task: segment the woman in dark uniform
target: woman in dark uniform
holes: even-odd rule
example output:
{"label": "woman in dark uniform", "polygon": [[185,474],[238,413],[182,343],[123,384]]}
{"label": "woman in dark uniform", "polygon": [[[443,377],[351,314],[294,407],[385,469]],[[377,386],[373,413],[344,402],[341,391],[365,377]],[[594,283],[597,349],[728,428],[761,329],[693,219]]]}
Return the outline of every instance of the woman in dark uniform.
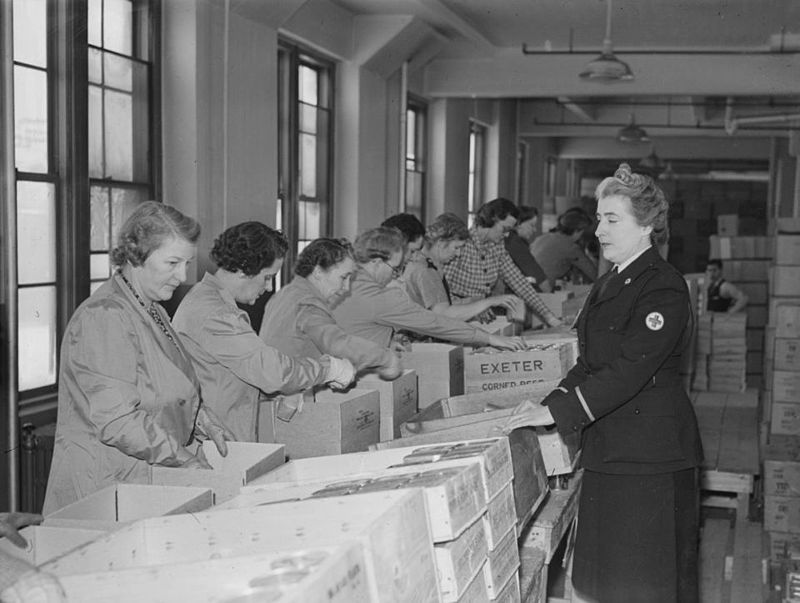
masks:
{"label": "woman in dark uniform", "polygon": [[582,478],[572,580],[577,594],[584,599],[604,603],[635,602],[692,602],[698,600],[699,467],[702,453],[696,418],[677,372],[691,314],[687,287],[681,274],[659,256],[656,247],[667,239],[667,200],[650,177],[632,173],[624,163],[613,176],[602,181],[596,190],[598,227],[596,232],[604,257],[615,266],[594,285],[577,323],[580,354],[577,364],[539,407],[528,402],[520,406],[507,428],[554,423],[562,434],[582,432]]}

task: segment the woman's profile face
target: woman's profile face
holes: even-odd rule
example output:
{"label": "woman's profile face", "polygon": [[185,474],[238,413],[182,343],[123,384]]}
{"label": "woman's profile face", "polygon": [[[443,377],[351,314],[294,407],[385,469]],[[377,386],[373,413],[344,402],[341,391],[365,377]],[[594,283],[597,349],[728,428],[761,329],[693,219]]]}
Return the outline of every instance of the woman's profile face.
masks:
{"label": "woman's profile face", "polygon": [[611,195],[598,200],[597,217],[598,223],[596,233],[603,255],[607,260],[615,264],[621,264],[650,245],[650,235],[652,227],[639,225],[634,215],[631,200],[627,197],[619,195]]}
{"label": "woman's profile face", "polygon": [[236,297],[237,302],[253,305],[264,292],[272,290],[273,280],[276,274],[280,272],[283,264],[283,258],[277,258],[271,265],[262,269],[258,274],[251,276],[245,276],[244,284],[239,291]]}
{"label": "woman's profile face", "polygon": [[186,281],[188,265],[194,260],[196,252],[196,245],[183,239],[172,237],[164,240],[162,244],[151,253],[142,265],[132,267],[132,276],[141,294],[150,302],[156,301],[169,300],[178,286]]}
{"label": "woman's profile face", "polygon": [[355,263],[352,258],[348,257],[326,270],[318,266],[313,270],[316,276],[314,284],[323,298],[329,301],[332,301],[348,292],[350,287],[350,279],[355,270]]}

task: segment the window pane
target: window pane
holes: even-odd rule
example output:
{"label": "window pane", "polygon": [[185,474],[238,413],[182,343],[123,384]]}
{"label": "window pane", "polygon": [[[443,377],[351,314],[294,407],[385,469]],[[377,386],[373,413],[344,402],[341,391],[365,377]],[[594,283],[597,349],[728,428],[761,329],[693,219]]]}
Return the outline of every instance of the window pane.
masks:
{"label": "window pane", "polygon": [[19,325],[18,329],[19,351],[19,387],[21,391],[54,384],[56,380],[56,290],[54,286],[22,288],[18,290],[18,309]]}
{"label": "window pane", "polygon": [[132,104],[130,95],[105,90],[105,124],[104,133],[106,169],[103,177],[118,180],[131,181],[133,174],[132,147]]}
{"label": "window pane", "polygon": [[300,103],[299,108],[300,130],[307,133],[314,134],[317,132],[317,114],[318,110],[314,107],[306,104]]}
{"label": "window pane", "polygon": [[105,85],[127,91],[132,91],[132,61],[108,53],[104,53],[104,73]]}
{"label": "window pane", "polygon": [[298,238],[309,240],[315,239],[320,237],[320,203],[314,202],[300,201],[298,204]]}
{"label": "window pane", "polygon": [[300,194],[309,197],[316,197],[316,161],[317,141],[315,136],[306,134],[300,134],[300,164],[299,168],[300,184]]}
{"label": "window pane", "polygon": [[46,35],[47,31],[46,16],[46,0],[13,0],[13,24],[14,60],[42,67],[47,67],[46,48]]}
{"label": "window pane", "polygon": [[92,254],[90,257],[90,276],[91,280],[106,279],[110,276],[110,263],[109,254]]}
{"label": "window pane", "polygon": [[318,75],[316,70],[306,66],[300,66],[298,71],[299,83],[299,101],[312,105],[318,105]]}
{"label": "window pane", "polygon": [[90,295],[95,293],[102,285],[105,281],[98,281],[96,282],[92,282],[90,285]]}
{"label": "window pane", "polygon": [[107,251],[110,247],[110,242],[109,229],[110,225],[108,189],[105,187],[92,186],[90,194],[91,215],[90,236],[90,247],[91,251]]}
{"label": "window pane", "polygon": [[417,214],[422,206],[423,179],[422,174],[414,172],[406,172],[406,211]]}
{"label": "window pane", "polygon": [[88,43],[95,46],[102,46],[102,0],[88,0]]}
{"label": "window pane", "polygon": [[102,178],[104,174],[103,149],[103,122],[102,99],[102,90],[96,86],[89,86],[88,94],[89,132],[88,148],[89,158],[89,176],[95,178]]}
{"label": "window pane", "polygon": [[412,110],[408,110],[406,113],[407,118],[406,129],[406,157],[413,159],[415,155],[416,143],[416,113]]}
{"label": "window pane", "polygon": [[130,0],[104,0],[103,24],[104,28],[103,43],[104,48],[121,54],[132,55],[132,6]]}
{"label": "window pane", "polygon": [[111,247],[116,246],[119,230],[124,222],[131,214],[137,206],[148,199],[147,191],[142,189],[112,189],[111,195],[112,213],[111,230],[112,240]]}
{"label": "window pane", "polygon": [[15,65],[14,72],[15,81],[14,100],[15,148],[17,169],[21,171],[44,173],[48,172],[47,141],[48,124],[47,117],[47,84],[45,72]]}
{"label": "window pane", "polygon": [[22,284],[54,282],[56,273],[55,244],[55,187],[50,183],[17,181],[17,248],[18,283]]}
{"label": "window pane", "polygon": [[97,84],[102,84],[103,79],[102,68],[102,58],[103,52],[89,47],[88,54],[88,78],[89,82]]}

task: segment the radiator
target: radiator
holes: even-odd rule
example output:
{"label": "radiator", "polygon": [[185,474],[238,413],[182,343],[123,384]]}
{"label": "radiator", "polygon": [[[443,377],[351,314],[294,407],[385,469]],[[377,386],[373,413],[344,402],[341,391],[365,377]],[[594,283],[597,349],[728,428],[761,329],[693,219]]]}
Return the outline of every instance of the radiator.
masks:
{"label": "radiator", "polygon": [[26,422],[22,427],[20,435],[20,510],[25,512],[40,513],[43,506],[49,472],[52,458],[54,442],[55,424],[51,424],[38,427]]}

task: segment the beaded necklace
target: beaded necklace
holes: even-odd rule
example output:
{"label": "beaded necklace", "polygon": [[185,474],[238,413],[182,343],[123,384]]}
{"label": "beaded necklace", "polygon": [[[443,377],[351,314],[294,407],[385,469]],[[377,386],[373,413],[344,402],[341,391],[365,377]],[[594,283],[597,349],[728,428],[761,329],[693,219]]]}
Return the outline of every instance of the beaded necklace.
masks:
{"label": "beaded necklace", "polygon": [[120,269],[117,273],[121,279],[141,306],[154,321],[167,338],[174,344],[180,352],[180,348],[172,333],[164,322],[154,303],[156,302],[151,302],[148,306],[121,271]]}

